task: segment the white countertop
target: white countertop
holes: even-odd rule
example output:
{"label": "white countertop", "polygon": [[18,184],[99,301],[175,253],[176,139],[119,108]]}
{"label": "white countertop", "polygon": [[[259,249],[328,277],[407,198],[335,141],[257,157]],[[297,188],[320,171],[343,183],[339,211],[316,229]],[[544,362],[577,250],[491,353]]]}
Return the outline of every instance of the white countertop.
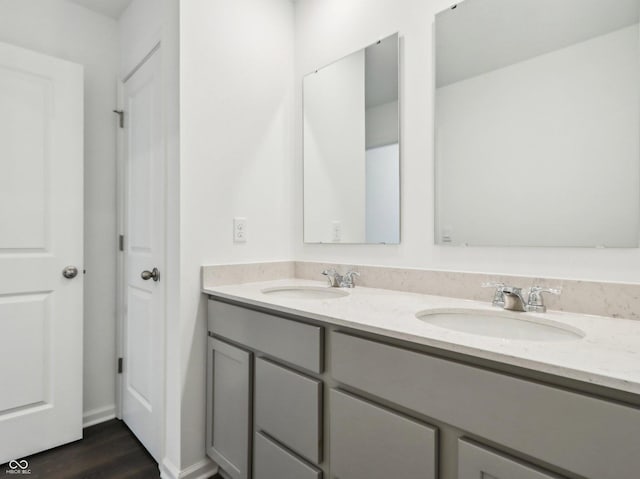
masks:
{"label": "white countertop", "polygon": [[459,332],[432,325],[415,317],[416,313],[429,309],[452,308],[464,308],[493,311],[490,301],[482,302],[362,287],[348,290],[349,296],[329,299],[290,299],[262,294],[263,289],[287,286],[326,286],[325,282],[294,279],[202,288],[204,293],[284,313],[289,313],[359,330],[538,371],[637,394],[640,394],[640,321],[550,311],[544,314],[526,313],[532,316],[554,321],[585,332],[583,339],[560,341],[537,341],[502,339]]}

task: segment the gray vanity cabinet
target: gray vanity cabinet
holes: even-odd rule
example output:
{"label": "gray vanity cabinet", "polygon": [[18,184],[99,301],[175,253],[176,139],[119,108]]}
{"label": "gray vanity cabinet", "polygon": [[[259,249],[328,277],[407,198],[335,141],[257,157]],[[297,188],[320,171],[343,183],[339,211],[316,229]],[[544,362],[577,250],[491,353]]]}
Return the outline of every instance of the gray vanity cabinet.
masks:
{"label": "gray vanity cabinet", "polygon": [[338,390],[333,389],[330,393],[330,470],[332,479],[435,479],[437,475],[436,466],[437,430],[424,424]]}
{"label": "gray vanity cabinet", "polygon": [[207,454],[218,463],[225,479],[496,479],[640,479],[640,409],[635,401],[630,404],[520,376],[515,369],[512,374],[477,366],[467,358],[442,358],[411,344],[400,344],[311,320],[291,319],[213,300],[209,304],[209,334],[207,398]]}
{"label": "gray vanity cabinet", "polygon": [[207,454],[219,464],[232,479],[246,479],[250,477],[251,400],[250,396],[251,386],[251,353],[213,338],[208,338],[208,369],[209,379],[207,383]]}
{"label": "gray vanity cabinet", "polygon": [[480,446],[474,444],[466,440],[462,439],[458,441],[458,479],[560,479],[559,476],[549,474],[531,466],[515,460]]}

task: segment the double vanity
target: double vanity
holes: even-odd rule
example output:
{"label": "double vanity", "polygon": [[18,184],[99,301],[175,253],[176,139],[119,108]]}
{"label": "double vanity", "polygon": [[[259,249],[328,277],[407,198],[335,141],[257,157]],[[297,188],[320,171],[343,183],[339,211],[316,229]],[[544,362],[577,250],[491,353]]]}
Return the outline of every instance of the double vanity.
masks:
{"label": "double vanity", "polygon": [[202,287],[208,298],[208,352],[207,451],[226,478],[281,479],[585,479],[635,479],[640,476],[640,374],[637,362],[640,351],[640,324],[636,321],[558,312],[534,313],[505,311],[481,302],[372,288],[329,288],[324,282],[295,279]]}

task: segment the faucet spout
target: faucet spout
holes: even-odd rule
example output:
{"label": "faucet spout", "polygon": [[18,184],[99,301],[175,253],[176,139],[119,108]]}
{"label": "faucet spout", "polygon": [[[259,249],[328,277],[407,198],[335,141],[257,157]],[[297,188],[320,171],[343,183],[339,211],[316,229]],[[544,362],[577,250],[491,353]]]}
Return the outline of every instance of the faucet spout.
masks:
{"label": "faucet spout", "polygon": [[505,287],[502,291],[504,295],[504,309],[506,310],[522,312],[526,311],[527,302],[524,298],[521,288],[513,287]]}

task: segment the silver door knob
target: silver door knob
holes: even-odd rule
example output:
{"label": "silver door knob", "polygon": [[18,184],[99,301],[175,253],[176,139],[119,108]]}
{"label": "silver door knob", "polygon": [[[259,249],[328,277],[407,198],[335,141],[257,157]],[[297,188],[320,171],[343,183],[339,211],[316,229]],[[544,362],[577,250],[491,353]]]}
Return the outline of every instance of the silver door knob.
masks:
{"label": "silver door knob", "polygon": [[68,266],[63,269],[62,274],[65,278],[70,279],[72,279],[76,277],[78,273],[78,271],[77,267],[73,266]]}
{"label": "silver door knob", "polygon": [[154,282],[158,282],[160,279],[160,273],[158,269],[154,267],[152,271],[148,271],[146,270],[141,273],[141,278],[146,281],[152,278]]}

